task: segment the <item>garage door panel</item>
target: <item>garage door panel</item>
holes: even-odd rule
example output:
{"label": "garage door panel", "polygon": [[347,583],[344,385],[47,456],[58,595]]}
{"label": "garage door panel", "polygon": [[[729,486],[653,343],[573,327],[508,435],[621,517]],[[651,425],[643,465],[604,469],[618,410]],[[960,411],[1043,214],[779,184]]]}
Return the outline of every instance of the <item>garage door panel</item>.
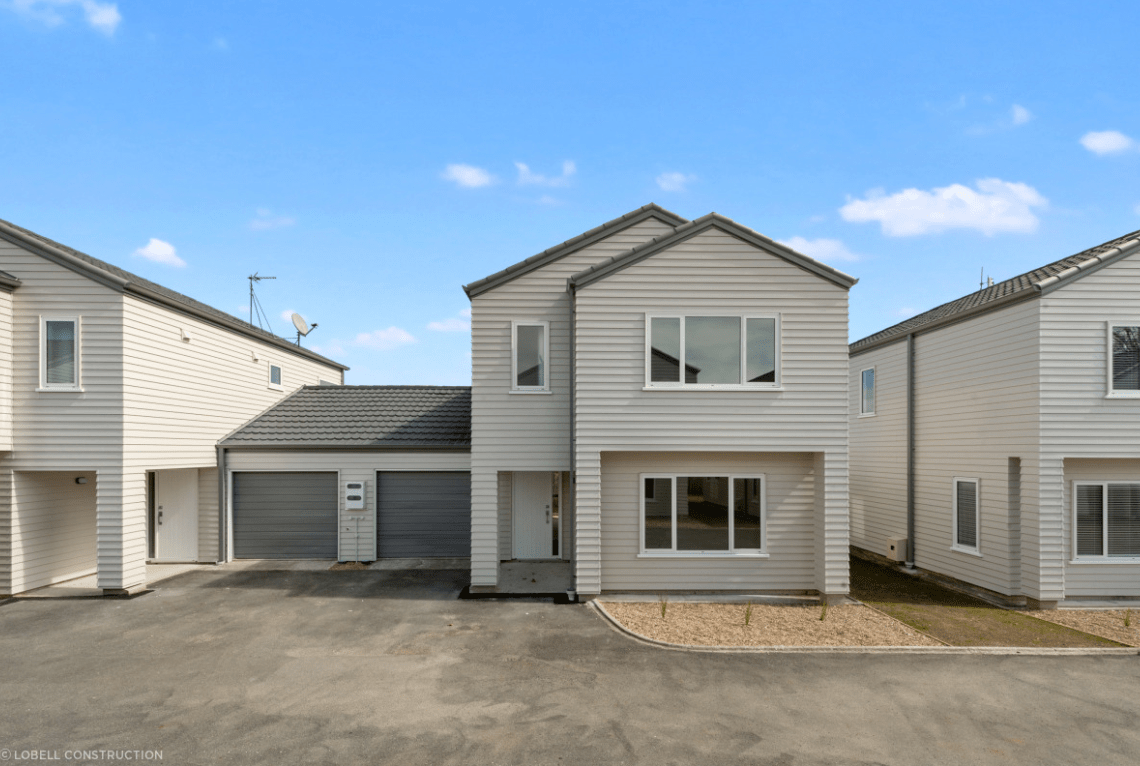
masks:
{"label": "garage door panel", "polygon": [[331,472],[280,472],[266,473],[238,472],[233,475],[233,526],[235,558],[320,558],[335,559],[337,555],[338,503],[338,474]]}
{"label": "garage door panel", "polygon": [[470,555],[470,473],[448,472],[378,472],[377,477],[377,529],[378,555],[383,558],[400,557],[466,557]]}

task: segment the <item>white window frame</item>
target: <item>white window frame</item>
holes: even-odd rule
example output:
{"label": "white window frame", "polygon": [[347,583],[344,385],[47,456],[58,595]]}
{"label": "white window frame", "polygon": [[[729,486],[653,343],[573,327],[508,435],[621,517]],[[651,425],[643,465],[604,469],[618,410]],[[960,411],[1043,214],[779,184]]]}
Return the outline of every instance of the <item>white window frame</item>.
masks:
{"label": "white window frame", "polygon": [[[755,313],[709,310],[685,312],[649,312],[645,314],[644,390],[700,390],[737,391],[782,390],[782,332],[781,315],[777,313]],[[688,316],[697,317],[735,317],[740,319],[740,383],[730,384],[689,384],[684,382],[684,369],[686,364],[685,323]],[[652,382],[652,320],[656,318],[672,318],[680,320],[681,382]],[[749,319],[774,319],[774,340],[775,380],[771,383],[747,383],[747,323]]]}
{"label": "white window frame", "polygon": [[[511,320],[511,377],[509,394],[534,394],[545,395],[551,393],[550,383],[551,371],[550,322],[545,320]],[[519,326],[541,326],[543,330],[543,339],[545,354],[545,367],[542,386],[518,386],[518,361],[517,357],[518,347],[518,330]]]}
{"label": "white window frame", "polygon": [[[39,325],[39,342],[38,385],[37,392],[83,392],[82,383],[82,328],[81,317],[73,315],[41,315]],[[74,326],[75,347],[74,351],[75,369],[75,382],[68,384],[48,384],[47,379],[47,336],[46,325],[48,321],[55,322],[71,322]]]}
{"label": "white window frame", "polygon": [[[1140,562],[1140,556],[1109,556],[1108,551],[1108,504],[1107,489],[1109,484],[1140,484],[1140,480],[1121,480],[1104,479],[1100,480],[1073,480],[1071,484],[1072,522],[1071,550],[1070,563],[1124,564],[1135,564]],[[1102,490],[1102,555],[1078,555],[1077,539],[1078,531],[1077,523],[1078,505],[1078,486],[1101,486]]]}
{"label": "white window frame", "polygon": [[1135,320],[1115,320],[1106,322],[1106,364],[1105,368],[1106,382],[1106,398],[1140,398],[1140,390],[1123,390],[1117,391],[1113,386],[1113,330],[1117,327],[1140,327],[1140,319]]}
{"label": "white window frame", "polygon": [[[268,389],[278,391],[284,391],[284,370],[283,365],[267,362],[267,385]],[[273,383],[272,378],[273,369],[275,366],[280,372],[281,383]]]}
{"label": "white window frame", "polygon": [[[980,543],[981,537],[981,526],[980,522],[981,510],[981,483],[979,478],[973,477],[953,477],[951,489],[953,510],[952,517],[951,540],[951,550],[981,557],[982,555]],[[974,547],[966,546],[958,543],[957,535],[958,529],[958,498],[957,485],[961,482],[975,484],[975,533],[976,543]]]}
{"label": "white window frame", "polygon": [[[766,501],[767,479],[765,473],[711,473],[704,468],[685,472],[651,473],[639,474],[638,490],[639,558],[768,558],[767,507]],[[728,477],[728,536],[730,548],[726,550],[677,550],[677,478],[682,477]],[[645,483],[646,479],[667,479],[671,481],[671,495],[672,499],[671,520],[672,545],[670,549],[647,549],[645,543]],[[735,479],[760,480],[760,519],[761,549],[733,549],[735,528],[733,511],[734,507]]]}
{"label": "white window frame", "polygon": [[[875,415],[877,411],[877,370],[875,366],[862,369],[859,374],[860,379],[859,394],[859,413],[858,417],[870,417]],[[869,411],[864,411],[864,390],[863,386],[864,382],[864,374],[868,371],[872,373],[873,384],[872,393],[872,405]]]}

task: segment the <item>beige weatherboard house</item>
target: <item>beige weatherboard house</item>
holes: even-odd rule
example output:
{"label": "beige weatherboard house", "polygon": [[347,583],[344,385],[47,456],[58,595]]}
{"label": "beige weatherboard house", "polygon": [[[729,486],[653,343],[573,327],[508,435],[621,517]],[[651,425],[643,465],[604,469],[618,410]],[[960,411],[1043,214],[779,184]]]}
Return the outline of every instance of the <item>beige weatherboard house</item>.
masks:
{"label": "beige weatherboard house", "polygon": [[1140,231],[1132,233],[983,289],[850,344],[851,537],[853,546],[943,575],[1010,601],[1052,606],[1102,600],[1140,598]]}
{"label": "beige weatherboard house", "polygon": [[220,520],[216,441],[303,384],[342,383],[347,368],[189,298],[7,222],[0,222],[0,594],[14,594],[96,572],[98,586],[111,593],[128,592],[146,584],[146,561],[216,561],[227,556]]}
{"label": "beige weatherboard house", "polygon": [[583,597],[616,591],[816,592],[834,598],[848,592],[847,344],[848,292],[856,280],[715,213],[691,222],[650,204],[464,288],[472,303],[471,590],[493,592],[500,588],[502,561],[571,561],[574,589]]}

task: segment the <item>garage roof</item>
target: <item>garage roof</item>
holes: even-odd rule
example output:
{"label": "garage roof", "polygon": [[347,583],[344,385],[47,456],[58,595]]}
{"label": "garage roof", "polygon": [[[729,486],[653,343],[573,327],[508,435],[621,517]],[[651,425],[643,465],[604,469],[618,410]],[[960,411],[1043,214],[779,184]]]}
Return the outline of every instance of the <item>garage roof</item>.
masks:
{"label": "garage roof", "polygon": [[301,388],[223,439],[219,444],[226,449],[248,447],[290,449],[326,448],[381,449],[432,449],[469,450],[471,442],[471,387],[419,386],[309,386]]}

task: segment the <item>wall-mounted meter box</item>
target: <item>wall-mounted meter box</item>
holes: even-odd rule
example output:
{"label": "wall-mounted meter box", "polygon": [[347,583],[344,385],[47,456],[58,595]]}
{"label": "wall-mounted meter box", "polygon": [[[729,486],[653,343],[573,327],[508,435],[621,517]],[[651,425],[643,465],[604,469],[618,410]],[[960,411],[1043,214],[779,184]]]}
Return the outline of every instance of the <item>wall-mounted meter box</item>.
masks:
{"label": "wall-mounted meter box", "polygon": [[366,482],[346,482],[344,486],[344,506],[346,511],[363,513],[366,509],[365,496]]}

